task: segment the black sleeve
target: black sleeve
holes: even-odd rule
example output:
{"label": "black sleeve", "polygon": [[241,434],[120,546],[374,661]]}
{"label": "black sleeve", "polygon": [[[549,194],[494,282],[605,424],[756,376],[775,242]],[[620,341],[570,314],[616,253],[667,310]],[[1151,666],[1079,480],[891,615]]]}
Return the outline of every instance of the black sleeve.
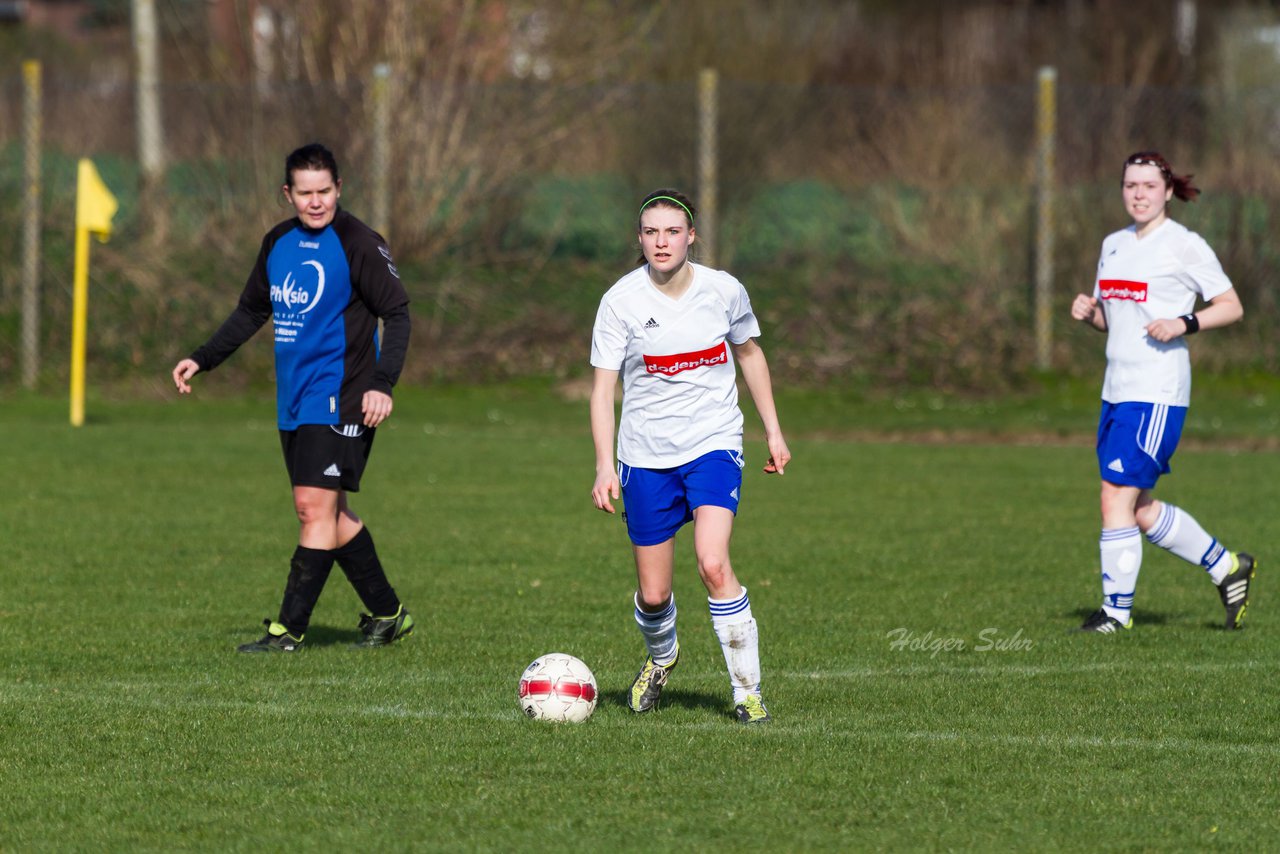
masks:
{"label": "black sleeve", "polygon": [[403,367],[407,352],[411,326],[407,302],[382,317],[384,325],[382,344],[372,383],[372,390],[380,391],[390,395]]}
{"label": "black sleeve", "polygon": [[269,236],[264,241],[258,259],[249,277],[236,307],[210,339],[190,356],[199,366],[202,371],[210,371],[223,362],[263,326],[272,313],[269,286],[266,270],[266,260],[270,245]]}
{"label": "black sleeve", "polygon": [[389,249],[380,235],[349,215],[342,224],[349,237],[343,239],[347,249],[353,287],[361,300],[373,315],[384,320],[383,340],[370,389],[390,394],[401,373],[406,358],[411,326],[408,294],[399,276]]}

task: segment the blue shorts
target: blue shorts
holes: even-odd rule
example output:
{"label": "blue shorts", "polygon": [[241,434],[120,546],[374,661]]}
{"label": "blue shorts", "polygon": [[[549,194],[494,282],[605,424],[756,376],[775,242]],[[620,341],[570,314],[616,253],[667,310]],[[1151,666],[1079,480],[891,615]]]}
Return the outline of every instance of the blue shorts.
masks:
{"label": "blue shorts", "polygon": [[645,469],[619,462],[618,471],[625,507],[624,518],[631,541],[638,546],[656,545],[671,539],[682,526],[693,518],[693,509],[706,505],[724,507],[737,514],[744,462],[741,452],[720,450],[710,452],[680,466],[663,469]]}
{"label": "blue shorts", "polygon": [[1150,489],[1154,487],[1159,477],[1171,471],[1169,462],[1176,450],[1187,412],[1187,407],[1133,402],[1113,404],[1104,401],[1100,416],[1096,448],[1101,479],[1112,484]]}

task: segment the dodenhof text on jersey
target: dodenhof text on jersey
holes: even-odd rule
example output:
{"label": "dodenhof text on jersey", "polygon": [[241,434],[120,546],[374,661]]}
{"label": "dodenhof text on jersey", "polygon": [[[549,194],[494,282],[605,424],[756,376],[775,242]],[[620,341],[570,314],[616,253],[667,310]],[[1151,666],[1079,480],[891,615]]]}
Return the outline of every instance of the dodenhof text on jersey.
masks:
{"label": "dodenhof text on jersey", "polygon": [[1142,282],[1113,279],[1101,279],[1098,284],[1100,297],[1105,300],[1122,299],[1146,303],[1148,294],[1148,283]]}
{"label": "dodenhof text on jersey", "polygon": [[722,341],[719,345],[698,352],[657,356],[645,354],[643,358],[647,372],[651,374],[657,373],[669,376],[688,370],[728,363],[728,354],[726,344]]}

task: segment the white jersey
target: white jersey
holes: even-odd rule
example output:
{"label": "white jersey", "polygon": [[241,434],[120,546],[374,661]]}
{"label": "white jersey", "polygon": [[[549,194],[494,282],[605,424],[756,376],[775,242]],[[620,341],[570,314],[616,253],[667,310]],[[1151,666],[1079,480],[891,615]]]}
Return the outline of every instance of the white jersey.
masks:
{"label": "white jersey", "polygon": [[1170,219],[1146,236],[1138,240],[1134,225],[1111,234],[1103,240],[1094,294],[1099,299],[1107,320],[1107,365],[1101,399],[1110,403],[1143,402],[1187,407],[1190,401],[1191,369],[1186,335],[1163,344],[1146,335],[1145,327],[1155,320],[1177,318],[1193,312],[1198,296],[1207,301],[1233,288],[1213,251],[1200,236]]}
{"label": "white jersey", "polygon": [[665,295],[651,282],[647,264],[620,278],[602,297],[593,329],[591,363],[594,368],[619,371],[624,388],[617,446],[617,460],[640,468],[672,468],[715,450],[742,450],[743,416],[738,404],[736,368],[728,344],[741,344],[761,333],[744,286],[731,274],[691,263],[693,278],[688,290],[676,301]]}

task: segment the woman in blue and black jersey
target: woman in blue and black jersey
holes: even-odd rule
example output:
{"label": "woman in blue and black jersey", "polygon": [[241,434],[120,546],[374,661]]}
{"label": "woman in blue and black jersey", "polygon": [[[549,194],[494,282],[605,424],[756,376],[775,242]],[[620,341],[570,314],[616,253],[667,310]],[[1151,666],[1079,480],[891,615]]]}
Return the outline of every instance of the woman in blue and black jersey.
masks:
{"label": "woman in blue and black jersey", "polygon": [[[275,339],[278,427],[300,529],[277,621],[266,619],[267,631],[261,639],[239,646],[241,652],[293,652],[301,647],[313,609],[336,560],[370,613],[361,616],[359,646],[382,647],[412,632],[413,622],[385,575],[368,528],[349,506],[346,493],[358,491],[376,429],[393,411],[392,391],[403,366],[410,333],[409,301],[383,237],[340,207],[341,178],[334,155],[322,145],[310,143],[286,157],[283,193],[297,215],[269,230],[235,309],[207,343],[176,365],[172,375],[179,393],[190,393],[193,375],[216,368],[271,318]],[[378,340],[378,319],[383,321],[382,342]]]}

